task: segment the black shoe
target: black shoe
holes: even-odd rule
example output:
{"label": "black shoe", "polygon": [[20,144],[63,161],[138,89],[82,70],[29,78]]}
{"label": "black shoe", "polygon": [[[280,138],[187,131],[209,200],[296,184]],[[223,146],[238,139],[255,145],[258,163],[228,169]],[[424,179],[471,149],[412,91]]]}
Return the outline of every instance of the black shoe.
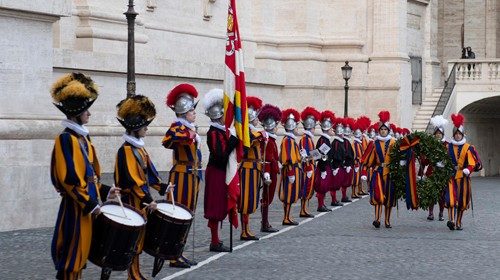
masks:
{"label": "black shoe", "polygon": [[191,266],[187,263],[183,261],[175,260],[174,261],[170,261],[169,267],[170,265],[170,267],[181,268],[190,268]]}
{"label": "black shoe", "polygon": [[453,222],[449,221],[448,220],[447,225],[450,230],[455,230],[455,224]]}
{"label": "black shoe", "polygon": [[210,244],[209,251],[214,252],[230,252],[230,248],[225,246],[224,246],[222,242],[217,243],[219,244]]}
{"label": "black shoe", "polygon": [[274,228],[270,225],[266,226],[262,226],[260,230],[261,232],[272,233],[277,232],[280,230],[275,228]]}
{"label": "black shoe", "polygon": [[240,240],[244,241],[248,241],[259,240],[259,238],[255,236],[251,235],[249,236],[245,236],[241,235],[240,238]]}
{"label": "black shoe", "polygon": [[391,228],[393,227],[389,224],[385,224],[385,227],[387,228]]}
{"label": "black shoe", "polygon": [[317,208],[317,212],[331,212],[332,210],[323,205],[323,206]]}
{"label": "black shoe", "polygon": [[283,220],[282,225],[287,226],[297,226],[299,223],[295,221],[290,221],[286,222],[284,221]]}
{"label": "black shoe", "polygon": [[336,207],[337,206],[343,206],[343,203],[341,203],[337,201],[336,202],[332,202],[331,205],[332,206]]}
{"label": "black shoe", "polygon": [[191,266],[195,266],[199,263],[193,260],[191,260],[183,256],[181,256],[181,260],[182,260]]}
{"label": "black shoe", "polygon": [[433,214],[429,214],[427,218],[427,220],[433,221],[434,219],[434,218]]}
{"label": "black shoe", "polygon": [[315,216],[311,214],[307,213],[305,214],[300,214],[299,217],[304,218],[314,218]]}
{"label": "black shoe", "polygon": [[456,226],[456,228],[455,229],[460,231],[463,230],[462,226]]}
{"label": "black shoe", "polygon": [[380,222],[378,221],[373,221],[372,225],[376,228],[380,228]]}
{"label": "black shoe", "polygon": [[440,214],[438,220],[440,221],[444,221],[443,215]]}
{"label": "black shoe", "polygon": [[348,203],[353,201],[351,200],[346,197],[347,198],[344,198],[340,201],[343,203]]}

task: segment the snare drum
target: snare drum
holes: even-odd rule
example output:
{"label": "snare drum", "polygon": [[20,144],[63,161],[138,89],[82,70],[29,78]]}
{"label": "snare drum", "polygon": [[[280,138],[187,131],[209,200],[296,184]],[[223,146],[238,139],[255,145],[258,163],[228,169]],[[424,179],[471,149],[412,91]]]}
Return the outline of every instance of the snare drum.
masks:
{"label": "snare drum", "polygon": [[147,253],[155,257],[165,260],[177,260],[182,254],[193,218],[193,214],[185,205],[176,204],[175,209],[171,202],[167,202],[166,200],[157,201],[157,210],[148,215],[148,222],[146,226],[146,232],[143,250]]}
{"label": "snare drum", "polygon": [[[94,220],[93,228],[91,248],[89,256],[89,260],[93,263],[101,267],[121,271],[125,270],[129,267],[136,252],[136,245],[139,237],[145,226],[146,222],[140,212],[128,205],[124,205],[123,210],[117,202],[110,201],[105,203],[100,209],[102,213]],[[125,210],[126,218],[124,215]]]}

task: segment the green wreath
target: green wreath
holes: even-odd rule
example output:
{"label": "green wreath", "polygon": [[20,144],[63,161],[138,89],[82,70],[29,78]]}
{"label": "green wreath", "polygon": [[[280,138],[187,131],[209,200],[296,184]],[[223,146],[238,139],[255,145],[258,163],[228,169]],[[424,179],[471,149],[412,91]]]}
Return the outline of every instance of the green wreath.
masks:
{"label": "green wreath", "polygon": [[[417,131],[406,136],[410,140],[420,139],[419,143],[412,147],[416,160],[420,163],[423,155],[427,159],[429,166],[433,166],[433,173],[428,177],[417,181],[418,208],[426,210],[437,202],[448,183],[450,177],[452,176],[453,168],[450,157],[440,141],[439,141],[432,136],[426,133]],[[406,200],[406,173],[408,162],[406,166],[400,166],[400,160],[407,160],[407,153],[400,150],[403,139],[398,139],[390,151],[390,161],[389,166],[391,179],[395,186],[395,195],[397,200],[402,199]],[[444,163],[444,167],[436,167],[438,162]]]}

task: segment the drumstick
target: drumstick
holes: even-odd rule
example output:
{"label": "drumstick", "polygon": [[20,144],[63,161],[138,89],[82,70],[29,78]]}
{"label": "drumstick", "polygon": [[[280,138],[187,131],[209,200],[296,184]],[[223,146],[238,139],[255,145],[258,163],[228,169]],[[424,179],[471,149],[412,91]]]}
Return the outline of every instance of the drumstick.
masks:
{"label": "drumstick", "polygon": [[[121,200],[121,195],[119,194],[118,193],[117,198],[123,212],[125,218],[128,218],[124,209],[124,206]],[[114,184],[113,187],[115,187]]]}
{"label": "drumstick", "polygon": [[174,212],[175,212],[175,203],[173,191],[173,188],[174,184],[173,186],[171,182],[170,181],[168,188],[169,191],[172,199],[172,203]]}

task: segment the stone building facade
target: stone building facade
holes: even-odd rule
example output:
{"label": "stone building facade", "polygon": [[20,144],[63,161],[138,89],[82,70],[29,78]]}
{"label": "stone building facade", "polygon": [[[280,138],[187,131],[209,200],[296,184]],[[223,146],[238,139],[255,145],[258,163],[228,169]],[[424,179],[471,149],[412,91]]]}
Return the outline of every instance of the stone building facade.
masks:
{"label": "stone building facade", "polygon": [[[344,83],[340,69],[346,60],[353,68],[349,94],[349,114],[354,117],[364,113],[373,119],[382,108],[392,112],[392,121],[401,126],[410,127],[423,99],[441,87],[448,71],[446,60],[460,58],[462,22],[465,27],[465,42],[475,50],[477,57],[494,58],[500,54],[499,35],[500,26],[499,3],[493,0],[354,0],[275,0],[238,0],[238,13],[244,51],[248,94],[258,96],[283,108],[291,106],[300,109],[310,104],[321,110],[331,109],[338,115],[343,115],[344,99]],[[54,138],[61,129],[60,121],[64,116],[51,104],[49,85],[64,72],[79,71],[90,74],[100,87],[100,96],[91,109],[92,116],[89,126],[104,172],[112,172],[116,152],[121,142],[123,130],[116,120],[114,107],[126,94],[127,28],[125,15],[127,0],[54,0],[40,1],[18,0],[0,0],[0,136],[0,231],[53,225],[59,199],[51,186],[49,172],[50,156]],[[227,0],[193,0],[185,1],[135,0],[135,8],[138,13],[135,36],[137,93],[147,95],[156,103],[158,115],[151,125],[145,142],[159,171],[167,171],[171,164],[171,153],[159,145],[173,115],[164,105],[165,94],[176,84],[186,82],[194,84],[202,95],[213,87],[221,87],[224,75],[224,59]],[[199,108],[198,121],[202,136],[208,128],[208,120]]]}

